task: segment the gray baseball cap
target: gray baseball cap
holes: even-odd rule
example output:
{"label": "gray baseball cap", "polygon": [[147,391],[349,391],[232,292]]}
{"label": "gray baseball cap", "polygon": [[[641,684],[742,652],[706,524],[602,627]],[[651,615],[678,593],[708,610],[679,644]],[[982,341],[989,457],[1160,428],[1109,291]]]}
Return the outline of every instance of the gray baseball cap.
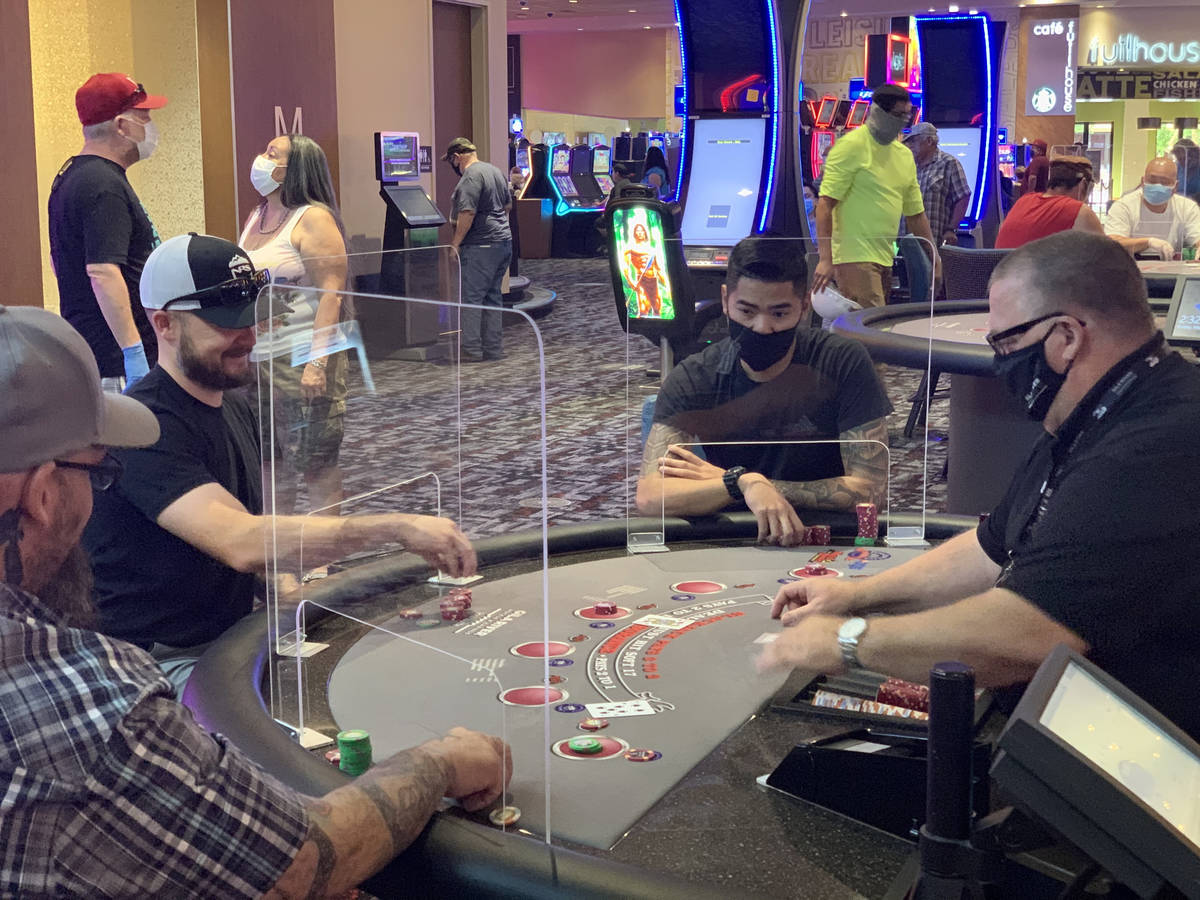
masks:
{"label": "gray baseball cap", "polygon": [[131,398],[103,392],[96,360],[82,336],[63,318],[40,308],[0,306],[0,445],[0,472],[19,472],[93,445],[124,447],[148,446],[159,440],[158,420],[146,406]]}
{"label": "gray baseball cap", "polygon": [[902,137],[905,142],[913,138],[930,136],[937,140],[938,132],[936,128],[932,123],[926,122],[919,122],[912,127],[910,132]]}

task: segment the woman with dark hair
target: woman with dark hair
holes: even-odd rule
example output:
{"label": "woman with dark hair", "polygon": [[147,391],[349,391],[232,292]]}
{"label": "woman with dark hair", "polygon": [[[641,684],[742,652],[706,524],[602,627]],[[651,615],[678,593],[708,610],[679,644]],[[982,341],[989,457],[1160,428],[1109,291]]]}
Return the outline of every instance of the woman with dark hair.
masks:
{"label": "woman with dark hair", "polygon": [[[315,288],[322,292],[293,292],[285,299],[292,311],[274,323],[270,334],[260,337],[257,358],[277,357],[273,370],[276,397],[277,439],[289,442],[282,456],[305,478],[311,510],[325,509],[340,502],[343,482],[337,460],[344,432],[347,360],[345,352],[323,354],[321,344],[333,338],[338,324],[349,315],[338,292],[346,288],[347,266],[345,239],[326,157],[318,143],[303,135],[282,135],[270,141],[251,166],[250,181],[263,198],[244,223],[239,242],[257,268],[269,271],[273,284]],[[312,343],[310,359],[295,369],[289,364],[293,348]],[[290,504],[277,497],[283,513]]]}
{"label": "woman with dark hair", "polygon": [[646,154],[643,174],[642,183],[655,188],[660,200],[665,200],[671,195],[671,186],[666,158],[662,149],[657,146],[650,146]]}

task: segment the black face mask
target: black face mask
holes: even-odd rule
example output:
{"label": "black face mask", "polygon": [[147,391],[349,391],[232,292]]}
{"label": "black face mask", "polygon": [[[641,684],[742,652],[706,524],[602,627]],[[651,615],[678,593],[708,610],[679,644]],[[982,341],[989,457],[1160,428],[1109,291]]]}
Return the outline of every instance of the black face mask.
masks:
{"label": "black face mask", "polygon": [[1054,400],[1066,379],[1069,368],[1063,373],[1054,372],[1046,359],[1044,346],[1049,334],[1042,341],[1003,356],[996,355],[993,361],[993,370],[1004,383],[1007,389],[1018,401],[1032,420],[1040,422],[1044,420]]}
{"label": "black face mask", "polygon": [[460,178],[462,174],[462,170],[460,166],[456,163],[451,163],[452,169]]}
{"label": "black face mask", "polygon": [[796,335],[795,328],[764,335],[753,330],[730,319],[729,325],[731,337],[738,347],[740,358],[753,370],[757,372],[763,371],[780,361],[791,348]]}

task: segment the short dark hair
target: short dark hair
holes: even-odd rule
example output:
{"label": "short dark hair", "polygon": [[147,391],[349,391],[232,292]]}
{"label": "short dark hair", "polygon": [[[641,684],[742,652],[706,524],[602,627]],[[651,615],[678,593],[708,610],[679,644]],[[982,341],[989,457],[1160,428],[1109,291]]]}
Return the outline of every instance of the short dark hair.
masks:
{"label": "short dark hair", "polygon": [[1108,323],[1112,331],[1142,334],[1148,339],[1155,329],[1155,320],[1148,303],[1145,280],[1129,253],[1117,242],[1106,236],[1068,229],[1023,245],[1005,256],[992,272],[991,282],[1007,277],[1024,276],[1028,289],[1029,316],[1056,312],[1079,312],[1084,320]]}
{"label": "short dark hair", "polygon": [[805,246],[804,241],[762,236],[742,239],[733,249],[729,257],[725,284],[728,292],[734,292],[742,277],[770,283],[790,282],[797,296],[804,296],[808,285],[808,277]]}
{"label": "short dark hair", "polygon": [[1069,156],[1055,158],[1050,161],[1047,182],[1047,189],[1058,187],[1072,189],[1085,179],[1094,183],[1094,171],[1091,163],[1086,157],[1073,157]]}
{"label": "short dark hair", "polygon": [[911,101],[911,96],[908,91],[896,84],[883,84],[876,88],[872,95],[872,104],[881,107],[884,111],[890,113],[901,101]]}

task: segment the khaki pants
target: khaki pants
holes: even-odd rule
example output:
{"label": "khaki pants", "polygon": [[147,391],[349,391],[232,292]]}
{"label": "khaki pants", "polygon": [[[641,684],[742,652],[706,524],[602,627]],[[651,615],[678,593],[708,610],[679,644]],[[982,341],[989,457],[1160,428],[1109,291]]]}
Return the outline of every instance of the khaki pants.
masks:
{"label": "khaki pants", "polygon": [[870,262],[853,262],[834,265],[834,279],[839,292],[864,307],[880,307],[884,305],[890,292],[891,278],[891,271],[889,267]]}

